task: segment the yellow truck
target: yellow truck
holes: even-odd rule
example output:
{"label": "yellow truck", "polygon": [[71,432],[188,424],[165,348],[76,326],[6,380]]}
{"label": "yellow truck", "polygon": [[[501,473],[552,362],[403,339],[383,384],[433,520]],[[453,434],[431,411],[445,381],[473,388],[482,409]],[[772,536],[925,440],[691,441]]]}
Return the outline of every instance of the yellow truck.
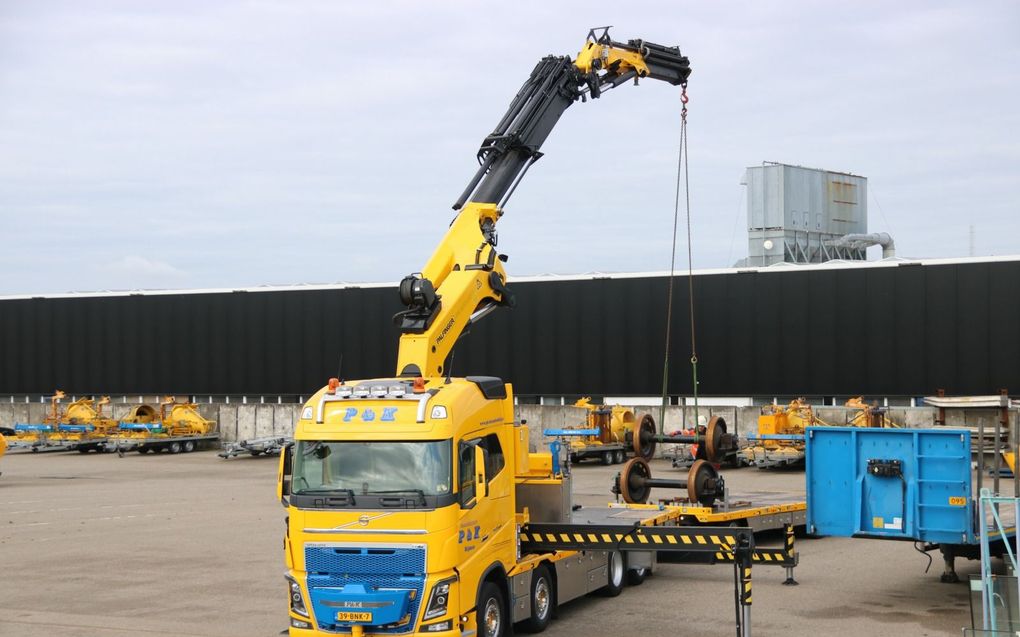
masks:
{"label": "yellow truck", "polygon": [[[401,332],[395,376],[365,380],[331,379],[303,405],[292,442],[280,455],[277,494],[287,512],[285,555],[290,635],[425,635],[502,637],[514,623],[536,633],[547,626],[557,605],[594,591],[615,596],[628,580],[639,584],[660,554],[693,555],[739,564],[738,616],[750,635],[750,566],[758,559],[749,528],[681,527],[680,520],[715,524],[714,515],[730,515],[725,527],[757,514],[712,507],[726,492],[721,477],[705,470],[697,476],[699,501],[656,506],[638,504],[575,509],[571,500],[570,477],[556,454],[529,450],[528,426],[515,421],[512,386],[493,376],[451,377],[448,364],[454,345],[473,323],[498,307],[514,305],[503,265],[505,257],[496,252],[496,226],[504,204],[562,112],[580,97],[597,98],[606,90],[640,76],[685,86],[690,64],[678,50],[635,39],[622,44],[593,29],[576,59],[549,56],[540,61],[494,132],[486,138],[479,152],[480,168],[454,206],[459,211],[439,247],[422,270],[401,280],[398,291],[405,308],[395,318]],[[646,496],[653,484],[647,471],[628,473],[627,492]]]}

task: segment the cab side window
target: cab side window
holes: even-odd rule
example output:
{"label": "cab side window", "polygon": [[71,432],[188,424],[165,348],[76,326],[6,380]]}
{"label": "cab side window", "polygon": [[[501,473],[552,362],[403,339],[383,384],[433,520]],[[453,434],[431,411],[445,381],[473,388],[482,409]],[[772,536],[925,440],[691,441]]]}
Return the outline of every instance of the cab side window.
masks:
{"label": "cab side window", "polygon": [[486,477],[486,484],[491,483],[492,479],[502,471],[506,464],[505,457],[497,434],[490,434],[480,439],[479,444],[485,453],[486,463],[485,469]]}
{"label": "cab side window", "polygon": [[458,464],[458,472],[460,484],[460,499],[461,503],[467,503],[475,498],[475,456],[474,445],[462,443],[459,445]]}

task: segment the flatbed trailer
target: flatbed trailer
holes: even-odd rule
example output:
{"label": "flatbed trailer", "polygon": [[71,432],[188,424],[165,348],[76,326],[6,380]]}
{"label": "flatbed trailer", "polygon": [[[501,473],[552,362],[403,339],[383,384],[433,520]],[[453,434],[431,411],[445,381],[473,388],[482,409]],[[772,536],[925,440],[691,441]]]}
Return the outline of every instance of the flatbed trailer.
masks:
{"label": "flatbed trailer", "polygon": [[611,505],[606,507],[583,507],[572,512],[569,523],[530,523],[522,526],[518,539],[521,557],[509,574],[513,622],[529,622],[542,613],[535,607],[542,600],[535,583],[554,581],[555,593],[549,596],[558,605],[596,591],[610,597],[618,595],[625,585],[639,586],[659,562],[672,563],[733,564],[734,574],[737,636],[750,637],[752,600],[751,573],[754,564],[784,567],[786,571],[785,585],[796,585],[792,572],[798,561],[792,527],[788,528],[787,539],[783,547],[765,548],[755,546],[754,532],[750,528],[680,526],[677,517],[657,515],[654,510],[635,508],[631,505]]}
{"label": "flatbed trailer", "polygon": [[621,443],[607,443],[572,447],[571,446],[570,451],[571,463],[577,463],[586,460],[596,460],[603,465],[620,464],[625,461],[627,452],[630,447]]}
{"label": "flatbed trailer", "polygon": [[93,435],[80,426],[16,423],[13,430],[14,435],[6,439],[11,451],[28,451],[32,452],[49,451],[74,451],[84,447],[88,450],[93,445],[101,445],[106,441],[105,437]]}
{"label": "flatbed trailer", "polygon": [[217,454],[221,457],[226,459],[246,453],[256,457],[263,455],[276,455],[280,453],[285,446],[293,442],[293,438],[289,437],[279,436],[277,437],[266,437],[242,440],[223,444],[223,449]]}
{"label": "flatbed trailer", "polygon": [[694,526],[745,527],[756,532],[783,529],[789,526],[805,527],[807,517],[807,502],[792,493],[757,491],[743,493],[736,496],[727,495],[724,500],[709,507],[664,501],[657,504],[610,504],[608,510],[616,512],[619,518],[629,518],[652,524],[675,524]]}
{"label": "flatbed trailer", "polygon": [[[632,447],[631,441],[623,442],[603,442],[599,440],[600,430],[596,428],[586,429],[568,429],[543,429],[543,436],[558,438],[560,446],[567,452],[570,464],[575,464],[583,460],[596,459],[603,465],[621,464],[627,460],[627,453]],[[554,452],[558,454],[558,446]]]}
{"label": "flatbed trailer", "polygon": [[175,454],[192,452],[219,439],[219,433],[210,433],[212,434],[161,437],[155,436],[144,438],[112,438],[106,444],[107,448],[119,453],[135,451],[141,454],[167,452]]}

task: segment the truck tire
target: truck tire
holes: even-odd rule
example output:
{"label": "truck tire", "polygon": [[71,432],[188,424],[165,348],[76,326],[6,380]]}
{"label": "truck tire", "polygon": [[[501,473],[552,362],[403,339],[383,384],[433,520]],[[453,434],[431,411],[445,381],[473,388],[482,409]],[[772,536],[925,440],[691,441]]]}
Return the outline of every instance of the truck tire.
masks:
{"label": "truck tire", "polygon": [[195,451],[196,446],[196,442],[191,440],[183,442],[183,451],[187,453]]}
{"label": "truck tire", "polygon": [[177,454],[181,452],[181,444],[178,440],[170,443],[168,448],[170,453]]}
{"label": "truck tire", "polygon": [[614,451],[605,451],[601,453],[600,459],[602,465],[607,466],[612,464],[614,459]]}
{"label": "truck tire", "polygon": [[607,564],[607,584],[597,592],[601,595],[607,597],[616,597],[622,592],[625,583],[626,563],[625,558],[623,553],[618,551],[609,552],[609,558]]}
{"label": "truck tire", "polygon": [[504,637],[507,616],[502,594],[497,585],[490,581],[484,583],[481,589],[476,611],[476,622],[478,626],[478,636],[483,637]]}
{"label": "truck tire", "polygon": [[643,583],[645,580],[651,573],[650,569],[643,567],[639,567],[637,568],[628,569],[627,574],[627,584],[630,586],[637,586]]}
{"label": "truck tire", "polygon": [[614,464],[622,464],[626,458],[624,450],[616,450],[614,453]]}
{"label": "truck tire", "polygon": [[530,595],[532,614],[530,618],[522,622],[521,626],[527,633],[539,633],[545,630],[551,620],[555,606],[554,586],[548,565],[541,565],[533,571]]}

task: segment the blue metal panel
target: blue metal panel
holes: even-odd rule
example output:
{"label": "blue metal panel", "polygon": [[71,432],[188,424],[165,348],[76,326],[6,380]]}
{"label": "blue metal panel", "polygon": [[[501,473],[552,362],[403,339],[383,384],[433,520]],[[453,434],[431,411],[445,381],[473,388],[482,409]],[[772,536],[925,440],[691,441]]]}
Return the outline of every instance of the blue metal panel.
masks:
{"label": "blue metal panel", "polygon": [[591,429],[543,429],[543,435],[548,436],[597,436],[600,434],[600,430],[596,428]]}
{"label": "blue metal panel", "polygon": [[83,433],[95,431],[95,426],[88,424],[58,424],[58,430],[62,432]]}
{"label": "blue metal panel", "polygon": [[162,432],[163,428],[161,423],[140,423],[118,422],[118,429],[129,431],[146,431],[158,433]]}
{"label": "blue metal panel", "polygon": [[[806,452],[808,527],[813,534],[842,536],[858,536],[958,544],[975,542],[971,485],[970,434],[964,429],[877,429],[846,427],[808,427]],[[899,468],[884,476],[883,467],[894,461],[899,461]],[[869,460],[879,464],[869,469]]]}
{"label": "blue metal panel", "polygon": [[16,423],[14,427],[15,431],[30,432],[50,432],[54,431],[53,425],[42,424]]}

